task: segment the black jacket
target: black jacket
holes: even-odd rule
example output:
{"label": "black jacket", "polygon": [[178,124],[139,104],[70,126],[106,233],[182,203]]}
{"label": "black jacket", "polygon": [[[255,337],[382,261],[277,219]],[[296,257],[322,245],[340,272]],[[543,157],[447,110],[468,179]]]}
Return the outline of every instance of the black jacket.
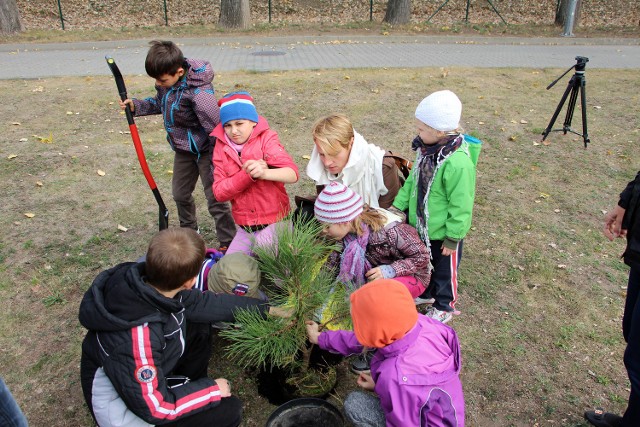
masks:
{"label": "black jacket", "polygon": [[[110,402],[114,400],[113,388],[126,406],[120,405],[122,412],[127,409],[150,424],[163,424],[211,407],[220,400],[220,391],[214,380],[209,378],[187,381],[178,387],[168,388],[166,376],[170,374],[184,350],[187,322],[208,323],[218,321],[233,321],[234,309],[254,307],[264,313],[269,307],[263,302],[252,298],[192,290],[183,290],[173,298],[168,298],[143,281],[145,263],[123,263],[99,274],[85,294],[80,306],[79,315],[80,323],[89,330],[83,342],[81,368],[82,385],[86,401],[98,421],[108,415],[108,425],[119,425],[111,422],[116,411]],[[105,390],[112,393],[112,397],[105,397]]]}
{"label": "black jacket", "polygon": [[640,173],[639,171],[634,180],[629,183],[620,195],[620,199],[618,205],[626,210],[623,220],[622,228],[627,230],[627,246],[623,255],[625,264],[640,267]]}

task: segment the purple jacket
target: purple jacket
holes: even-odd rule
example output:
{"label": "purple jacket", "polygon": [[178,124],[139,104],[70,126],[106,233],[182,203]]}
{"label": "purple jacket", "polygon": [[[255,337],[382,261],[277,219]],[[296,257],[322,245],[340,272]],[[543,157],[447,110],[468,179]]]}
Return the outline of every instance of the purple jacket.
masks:
{"label": "purple jacket", "polygon": [[[404,337],[383,348],[378,349],[370,363],[372,377],[376,384],[374,390],[379,397],[386,419],[386,427],[437,427],[452,426],[463,427],[465,422],[463,390],[459,377],[461,362],[458,338],[454,330],[450,327],[426,316],[419,315],[418,322]],[[346,355],[362,352],[363,348],[358,342],[353,331],[323,331],[319,337],[319,345],[322,349]]]}
{"label": "purple jacket", "polygon": [[133,99],[135,110],[135,116],[162,114],[168,141],[174,151],[190,152],[198,155],[202,152],[211,150],[213,146],[213,138],[208,136],[219,122],[219,109],[212,84],[214,72],[209,61],[194,59],[185,59],[188,66],[186,73],[186,78],[180,80],[170,88],[156,86],[156,96],[147,98],[143,100]]}

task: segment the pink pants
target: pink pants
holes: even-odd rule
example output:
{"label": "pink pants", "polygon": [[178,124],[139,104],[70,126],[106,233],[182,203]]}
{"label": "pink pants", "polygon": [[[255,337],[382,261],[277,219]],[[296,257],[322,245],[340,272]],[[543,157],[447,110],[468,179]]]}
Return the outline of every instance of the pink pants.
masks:
{"label": "pink pants", "polygon": [[396,277],[392,279],[400,282],[407,287],[413,298],[419,297],[424,291],[427,287],[420,281],[412,276],[403,276],[399,277]]}
{"label": "pink pants", "polygon": [[254,232],[247,231],[241,227],[237,227],[237,231],[226,252],[226,254],[237,252],[241,252],[251,256],[253,256],[252,249],[253,245],[267,246],[272,244],[278,225],[284,223],[274,223],[258,231]]}

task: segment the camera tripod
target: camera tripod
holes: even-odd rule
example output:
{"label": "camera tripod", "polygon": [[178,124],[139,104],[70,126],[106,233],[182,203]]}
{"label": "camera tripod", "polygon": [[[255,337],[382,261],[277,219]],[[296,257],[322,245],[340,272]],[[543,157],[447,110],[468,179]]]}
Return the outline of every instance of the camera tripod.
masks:
{"label": "camera tripod", "polygon": [[[583,137],[585,149],[590,141],[587,129],[587,116],[586,112],[585,73],[586,64],[590,59],[578,55],[576,58],[577,63],[564,72],[561,76],[550,84],[546,89],[548,90],[570,71],[575,68],[575,73],[571,78],[565,91],[547,127],[542,134],[542,140],[543,142],[551,131],[562,131],[565,135],[570,132]],[[571,130],[571,124],[578,94],[580,91],[580,97],[583,134]],[[569,101],[565,118],[562,129],[557,129],[551,130],[567,98],[569,96]]]}

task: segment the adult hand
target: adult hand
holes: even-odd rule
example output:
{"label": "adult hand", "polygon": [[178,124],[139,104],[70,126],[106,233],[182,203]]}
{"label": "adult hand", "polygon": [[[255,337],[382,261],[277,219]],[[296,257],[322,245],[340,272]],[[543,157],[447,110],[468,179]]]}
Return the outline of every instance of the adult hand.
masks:
{"label": "adult hand", "polygon": [[362,388],[369,391],[373,391],[375,387],[375,381],[374,381],[369,373],[360,373],[358,378],[357,380],[357,384]]}
{"label": "adult hand", "polygon": [[230,383],[229,381],[223,378],[218,378],[214,380],[217,384],[220,390],[222,398],[231,396]]}
{"label": "adult hand", "polygon": [[248,174],[254,179],[264,179],[265,175],[269,169],[267,164],[265,160],[259,159],[261,160],[248,160],[244,163],[242,167],[244,171]]}
{"label": "adult hand", "polygon": [[319,329],[319,325],[315,322],[310,320],[306,320],[308,321],[305,321],[307,333],[309,341],[313,344],[318,344],[318,340],[320,333]]}
{"label": "adult hand", "polygon": [[133,113],[135,109],[135,106],[132,100],[130,99],[125,99],[124,101],[120,100],[118,102],[122,110],[125,110],[127,105],[129,105],[131,112]]}
{"label": "adult hand", "polygon": [[627,230],[622,230],[622,221],[625,213],[625,209],[616,204],[616,207],[605,215],[605,221],[603,233],[611,242],[613,240],[617,237],[621,237],[626,236]]}

